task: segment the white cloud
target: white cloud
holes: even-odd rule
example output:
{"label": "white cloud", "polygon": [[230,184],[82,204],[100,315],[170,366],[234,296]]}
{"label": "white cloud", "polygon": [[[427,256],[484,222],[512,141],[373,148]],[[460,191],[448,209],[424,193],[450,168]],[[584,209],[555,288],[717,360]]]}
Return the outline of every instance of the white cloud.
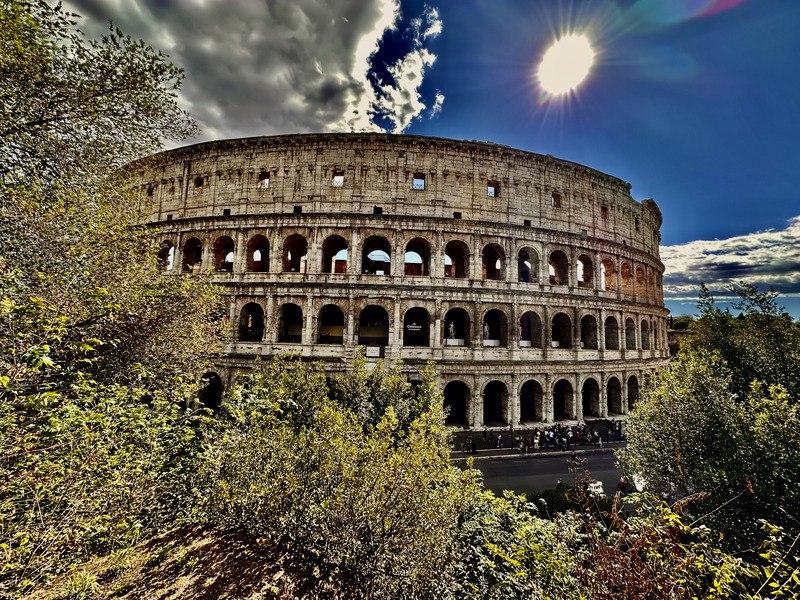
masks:
{"label": "white cloud", "polygon": [[437,91],[435,95],[435,100],[434,104],[431,109],[429,116],[432,118],[439,114],[441,112],[445,97],[441,92]]}
{"label": "white cloud", "polygon": [[661,257],[666,267],[664,282],[665,294],[669,299],[695,298],[700,282],[704,282],[712,291],[724,291],[726,286],[739,281],[744,281],[765,288],[771,286],[786,296],[790,297],[800,292],[800,215],[790,220],[784,229],[772,229],[719,240],[701,240],[661,248]]}
{"label": "white cloud", "polygon": [[176,0],[169,2],[157,0],[68,0],[67,8],[84,16],[81,26],[91,38],[103,33],[109,18],[124,31],[170,54],[170,59],[185,69],[186,77],[179,101],[203,127],[202,139],[316,131],[381,131],[376,118],[387,118],[395,131],[402,131],[426,108],[419,91],[426,68],[437,58],[422,46],[424,40],[436,38],[443,28],[437,9],[428,7],[412,27],[413,47],[387,68],[396,80],[375,86],[368,75],[385,33],[396,29],[401,19],[400,0],[272,0],[268,2],[230,2],[226,0]]}

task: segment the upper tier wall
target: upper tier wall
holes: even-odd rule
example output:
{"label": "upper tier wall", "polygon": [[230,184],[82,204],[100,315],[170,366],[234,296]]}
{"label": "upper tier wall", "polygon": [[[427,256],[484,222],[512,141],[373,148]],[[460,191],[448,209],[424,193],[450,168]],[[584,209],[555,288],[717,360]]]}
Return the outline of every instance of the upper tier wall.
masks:
{"label": "upper tier wall", "polygon": [[[662,216],[654,200],[636,201],[631,197],[629,183],[575,163],[494,144],[402,135],[374,134],[311,134],[238,139],[204,143],[164,152],[136,164],[135,182],[139,185],[144,201],[152,202],[151,222],[226,215],[286,213],[346,213],[373,214],[378,208],[386,215],[451,218],[533,227],[586,235],[639,249],[657,258]],[[424,179],[424,189],[415,189],[414,179]]]}

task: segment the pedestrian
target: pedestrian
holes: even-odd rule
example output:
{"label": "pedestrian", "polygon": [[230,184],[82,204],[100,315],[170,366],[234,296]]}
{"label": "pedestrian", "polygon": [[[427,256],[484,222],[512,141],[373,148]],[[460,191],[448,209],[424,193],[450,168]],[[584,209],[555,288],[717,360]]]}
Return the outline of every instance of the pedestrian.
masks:
{"label": "pedestrian", "polygon": [[497,437],[497,448],[502,448],[502,435],[500,432]]}

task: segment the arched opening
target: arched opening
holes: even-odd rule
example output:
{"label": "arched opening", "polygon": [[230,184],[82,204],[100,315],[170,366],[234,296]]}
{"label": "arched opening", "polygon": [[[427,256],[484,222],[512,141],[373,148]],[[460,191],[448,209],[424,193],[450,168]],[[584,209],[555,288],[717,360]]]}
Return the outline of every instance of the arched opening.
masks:
{"label": "arched opening", "polygon": [[606,291],[616,291],[616,270],[614,262],[611,259],[607,258],[601,262],[601,272],[600,276],[601,290]]}
{"label": "arched opening", "polygon": [[526,311],[520,319],[520,347],[527,347],[542,348],[542,324],[541,319],[536,311]]}
{"label": "arched opening", "polygon": [[650,350],[650,330],[649,323],[646,319],[641,322],[641,345],[643,350]]}
{"label": "arched opening", "polygon": [[483,394],[483,407],[484,425],[489,426],[502,426],[507,425],[508,405],[508,393],[506,385],[500,381],[491,381],[485,386]]}
{"label": "arched opening", "polygon": [[239,341],[256,342],[260,342],[263,340],[264,326],[264,312],[262,306],[256,303],[252,302],[243,306],[241,311],[239,320],[238,337]]}
{"label": "arched opening", "polygon": [[468,410],[470,398],[470,390],[468,385],[461,381],[451,381],[445,387],[443,391],[444,399],[444,407],[446,415],[445,424],[453,426],[468,426]]}
{"label": "arched opening", "polygon": [[344,331],[345,317],[343,311],[339,306],[333,304],[329,304],[322,307],[319,314],[319,324],[318,343],[323,344],[342,344],[344,339]]}
{"label": "arched opening", "polygon": [[653,271],[648,272],[648,296],[651,302],[656,302],[656,289],[655,276]]}
{"label": "arched opening", "polygon": [[505,280],[505,254],[501,246],[497,244],[488,244],[483,248],[482,257],[482,263],[483,279],[488,280]]}
{"label": "arched opening", "polygon": [[408,276],[428,276],[430,273],[430,244],[425,240],[421,238],[415,238],[408,243],[405,250],[404,259],[404,274]]}
{"label": "arched opening", "polygon": [[504,312],[498,309],[492,309],[487,312],[484,317],[482,326],[483,342],[483,346],[507,346],[507,318]]}
{"label": "arched opening", "polygon": [[415,307],[408,310],[404,315],[403,328],[403,346],[409,346],[426,347],[430,345],[429,328],[429,315],[426,309],[419,307]]}
{"label": "arched opening", "polygon": [[626,350],[636,350],[636,330],[635,323],[632,318],[627,318],[625,322],[625,328]]}
{"label": "arched opening", "polygon": [[605,348],[609,350],[619,350],[620,346],[619,335],[619,327],[616,317],[610,316],[606,318],[604,326],[605,331],[604,332]]}
{"label": "arched opening", "polygon": [[445,313],[444,325],[445,345],[452,346],[470,346],[470,320],[468,312],[461,308],[452,308]]}
{"label": "arched opening", "polygon": [[576,265],[576,275],[578,287],[592,289],[594,286],[594,269],[592,261],[587,255],[579,255]]}
{"label": "arched opening", "polygon": [[223,236],[216,239],[213,246],[214,258],[214,268],[218,271],[233,272],[235,253],[235,245],[233,240],[227,236]]}
{"label": "arched opening", "polygon": [[582,408],[584,417],[602,417],[602,411],[600,403],[600,389],[596,380],[592,378],[588,378],[584,383],[582,389]]}
{"label": "arched opening", "polygon": [[269,272],[269,242],[265,236],[261,235],[256,235],[248,241],[247,270],[250,272]]}
{"label": "arched opening", "polygon": [[633,277],[630,265],[628,263],[624,262],[621,267],[621,290],[623,294],[629,295],[629,296],[633,294]]}
{"label": "arched opening", "polygon": [[518,262],[518,282],[529,283],[536,282],[538,278],[538,271],[537,267],[538,263],[538,255],[532,248],[524,248],[520,250],[517,258]]}
{"label": "arched opening", "polygon": [[575,418],[574,397],[573,388],[569,380],[561,379],[554,386],[553,391],[554,413],[554,421],[570,420]]}
{"label": "arched opening", "polygon": [[218,411],[222,403],[223,385],[221,377],[215,372],[208,371],[201,377],[201,388],[198,394],[198,399],[201,404],[214,412]]}
{"label": "arched opening", "polygon": [[621,383],[617,377],[610,377],[607,383],[607,390],[606,394],[607,398],[609,413],[612,414],[623,414],[624,412],[622,404],[622,394]]}
{"label": "arched opening", "polygon": [[558,313],[552,318],[551,337],[551,346],[554,348],[564,348],[568,349],[572,348],[572,327],[571,320],[567,314],[563,313]]}
{"label": "arched opening", "polygon": [[557,250],[552,252],[549,259],[549,269],[550,285],[568,285],[568,278],[569,262],[565,253],[561,250]]}
{"label": "arched opening", "polygon": [[281,306],[278,312],[278,342],[285,343],[299,343],[302,341],[303,319],[302,309],[297,305],[292,303],[288,303]]}
{"label": "arched opening", "polygon": [[199,273],[202,265],[202,260],[203,246],[201,241],[197,238],[193,237],[186,241],[183,248],[183,258],[182,271],[184,272]]}
{"label": "arched opening", "polygon": [[331,235],[324,240],[322,247],[322,273],[331,273],[342,274],[347,272],[348,250],[348,243],[342,236],[336,235]]}
{"label": "arched opening", "polygon": [[388,345],[389,339],[389,317],[387,311],[379,305],[371,305],[364,308],[359,315],[359,321],[358,344],[363,345],[376,344],[382,346]]}
{"label": "arched opening", "polygon": [[632,410],[639,401],[640,397],[640,389],[638,379],[636,376],[631,376],[628,380],[627,385],[627,389],[628,411]]}
{"label": "arched opening", "polygon": [[157,256],[157,262],[159,270],[170,271],[174,268],[175,248],[173,242],[166,240],[161,242]]}
{"label": "arched opening", "polygon": [[646,283],[644,271],[641,267],[636,267],[636,295],[638,299],[642,300],[646,299]]}
{"label": "arched opening", "polygon": [[598,330],[596,317],[588,314],[583,316],[580,322],[580,335],[581,347],[587,349],[598,349]]}
{"label": "arched opening", "polygon": [[543,400],[544,395],[542,386],[535,380],[528,380],[523,385],[520,391],[520,422],[544,422]]}
{"label": "arched opening", "polygon": [[463,242],[455,240],[446,243],[444,261],[445,273],[445,277],[460,278],[467,278],[469,271],[469,250],[467,245]]}
{"label": "arched opening", "polygon": [[362,255],[362,271],[364,274],[377,275],[391,275],[391,247],[387,239],[379,236],[370,236],[364,243]]}
{"label": "arched opening", "polygon": [[308,244],[306,238],[299,234],[292,234],[284,241],[282,254],[283,272],[307,273],[307,258]]}

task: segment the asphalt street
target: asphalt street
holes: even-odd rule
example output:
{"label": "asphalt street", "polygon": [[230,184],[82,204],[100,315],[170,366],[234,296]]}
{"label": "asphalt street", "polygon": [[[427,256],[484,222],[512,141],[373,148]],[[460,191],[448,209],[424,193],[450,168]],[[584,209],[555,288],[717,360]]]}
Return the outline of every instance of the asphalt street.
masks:
{"label": "asphalt street", "polygon": [[[565,483],[574,483],[578,473],[570,472],[570,456],[563,453],[557,454],[542,454],[514,457],[487,457],[474,461],[474,466],[483,472],[485,486],[499,494],[506,489],[521,493],[555,487],[560,479]],[[591,472],[592,476],[603,483],[604,490],[608,495],[613,494],[622,473],[615,467],[614,449],[610,449],[584,454],[578,454],[579,458],[585,459],[584,468]]]}

